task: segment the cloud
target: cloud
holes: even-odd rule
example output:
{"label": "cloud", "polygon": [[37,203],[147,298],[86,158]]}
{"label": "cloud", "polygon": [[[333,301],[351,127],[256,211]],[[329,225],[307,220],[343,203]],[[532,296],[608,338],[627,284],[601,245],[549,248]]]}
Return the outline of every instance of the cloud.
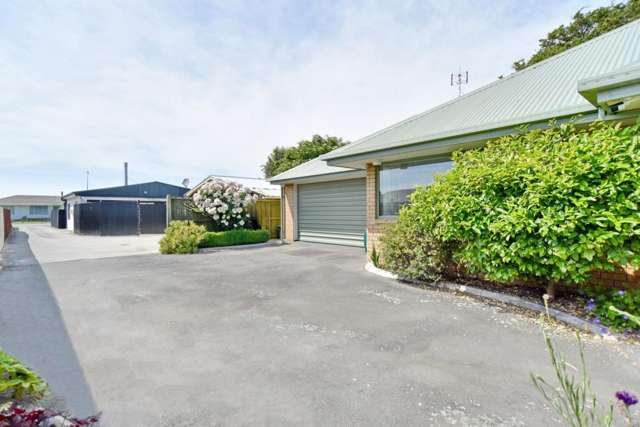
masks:
{"label": "cloud", "polygon": [[55,193],[84,187],[84,170],[91,170],[92,186],[120,185],[122,161],[129,161],[132,181],[161,180],[179,183],[184,176],[196,180],[210,173],[257,176],[266,156],[275,145],[290,145],[315,133],[336,135],[354,140],[457,95],[449,85],[449,73],[461,67],[470,71],[470,90],[511,71],[511,62],[534,52],[537,40],[580,8],[605,4],[599,1],[540,2],[503,0],[480,2],[404,1],[362,1],[346,2],[250,1],[130,2],[6,2],[0,6],[0,168],[0,195],[19,193]]}

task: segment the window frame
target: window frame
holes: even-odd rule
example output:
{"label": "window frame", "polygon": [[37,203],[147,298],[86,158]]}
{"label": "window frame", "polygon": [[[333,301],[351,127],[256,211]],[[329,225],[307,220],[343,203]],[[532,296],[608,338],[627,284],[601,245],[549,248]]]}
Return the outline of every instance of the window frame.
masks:
{"label": "window frame", "polygon": [[380,173],[383,169],[383,167],[392,168],[398,167],[401,165],[413,166],[449,162],[453,162],[450,154],[441,156],[415,159],[407,161],[399,161],[383,162],[376,167],[376,172],[375,176],[376,180],[375,191],[375,209],[376,219],[389,220],[394,220],[398,218],[398,214],[392,215],[380,215]]}

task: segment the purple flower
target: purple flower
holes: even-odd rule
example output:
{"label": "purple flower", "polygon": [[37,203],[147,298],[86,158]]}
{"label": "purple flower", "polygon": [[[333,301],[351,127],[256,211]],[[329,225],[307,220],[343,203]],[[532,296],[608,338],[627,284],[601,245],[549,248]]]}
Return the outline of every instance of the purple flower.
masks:
{"label": "purple flower", "polygon": [[600,321],[599,317],[597,317],[592,321],[596,324],[600,324],[601,321]]}
{"label": "purple flower", "polygon": [[594,300],[593,299],[589,299],[585,307],[587,311],[589,311],[590,312],[594,310],[596,305]]}
{"label": "purple flower", "polygon": [[634,405],[638,403],[638,398],[633,394],[627,391],[619,391],[615,393],[615,397],[619,400],[626,406],[630,406]]}
{"label": "purple flower", "polygon": [[623,290],[619,290],[618,293],[618,295],[623,296],[625,295],[625,291]]}

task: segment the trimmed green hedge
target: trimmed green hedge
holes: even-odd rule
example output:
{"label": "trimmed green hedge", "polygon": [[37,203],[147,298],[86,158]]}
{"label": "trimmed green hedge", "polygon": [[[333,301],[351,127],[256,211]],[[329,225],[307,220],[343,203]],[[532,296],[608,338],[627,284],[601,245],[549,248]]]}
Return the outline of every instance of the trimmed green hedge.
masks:
{"label": "trimmed green hedge", "polygon": [[206,232],[202,237],[199,244],[200,248],[227,246],[262,243],[269,240],[269,234],[268,230],[261,229],[257,230],[237,229],[238,230],[233,230],[217,232]]}
{"label": "trimmed green hedge", "polygon": [[640,125],[627,127],[599,122],[587,128],[577,128],[571,124],[554,126],[545,130],[524,131],[519,134],[501,138],[480,149],[454,153],[454,168],[430,186],[418,188],[411,197],[411,204],[402,210],[398,222],[389,232],[396,235],[387,237],[384,258],[385,266],[401,276],[429,277],[442,272],[442,268],[452,261],[461,265],[468,271],[501,282],[530,279],[551,283],[560,282],[580,284],[589,280],[593,270],[613,270],[620,266],[640,267]]}

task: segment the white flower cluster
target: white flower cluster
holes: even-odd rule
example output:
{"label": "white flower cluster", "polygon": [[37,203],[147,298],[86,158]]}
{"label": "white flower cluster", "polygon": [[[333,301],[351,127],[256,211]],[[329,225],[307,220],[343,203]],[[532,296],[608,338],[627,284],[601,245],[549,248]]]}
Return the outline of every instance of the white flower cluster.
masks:
{"label": "white flower cluster", "polygon": [[223,180],[218,178],[213,178],[202,185],[195,193],[192,198],[194,203],[198,209],[209,216],[223,229],[241,228],[246,224],[246,220],[251,216],[246,207],[255,202],[257,196],[251,193],[248,189],[237,183]]}

